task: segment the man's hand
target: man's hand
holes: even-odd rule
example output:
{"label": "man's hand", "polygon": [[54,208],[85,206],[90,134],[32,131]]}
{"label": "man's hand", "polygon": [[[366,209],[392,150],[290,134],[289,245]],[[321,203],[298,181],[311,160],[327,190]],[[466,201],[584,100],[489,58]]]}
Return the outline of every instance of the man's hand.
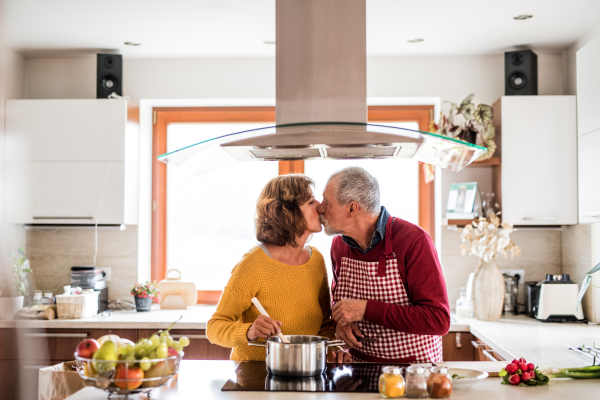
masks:
{"label": "man's hand", "polygon": [[355,323],[351,323],[344,326],[337,325],[336,329],[336,333],[337,337],[341,339],[351,348],[358,348],[362,347],[362,343],[358,342],[357,337],[364,337],[357,325]]}
{"label": "man's hand", "polygon": [[282,322],[270,318],[260,314],[248,330],[246,335],[249,340],[256,340],[259,338],[267,338],[281,332],[280,327],[281,329]]}
{"label": "man's hand", "polygon": [[367,304],[367,300],[357,300],[343,299],[338,302],[333,306],[332,313],[332,317],[338,324],[343,326],[349,323],[363,320],[363,319]]}

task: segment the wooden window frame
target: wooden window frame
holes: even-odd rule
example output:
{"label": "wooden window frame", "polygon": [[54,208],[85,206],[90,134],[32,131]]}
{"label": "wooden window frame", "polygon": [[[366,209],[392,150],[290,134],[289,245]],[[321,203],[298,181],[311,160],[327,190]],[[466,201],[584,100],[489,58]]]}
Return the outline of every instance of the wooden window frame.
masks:
{"label": "wooden window frame", "polygon": [[[166,249],[167,217],[166,213],[167,205],[167,165],[158,161],[157,157],[167,151],[167,133],[168,125],[174,123],[215,123],[250,122],[275,123],[275,107],[153,107],[152,182],[152,224],[151,279],[156,282],[165,279],[167,259]],[[420,130],[428,131],[433,114],[433,106],[368,106],[368,120],[374,122],[417,122]],[[434,183],[425,184],[423,170],[420,164],[419,169],[419,223],[433,238],[435,229],[434,214]],[[279,174],[296,173],[304,173],[304,161],[281,161],[279,165]],[[211,290],[209,291],[198,291],[198,304],[217,304],[222,290]]]}

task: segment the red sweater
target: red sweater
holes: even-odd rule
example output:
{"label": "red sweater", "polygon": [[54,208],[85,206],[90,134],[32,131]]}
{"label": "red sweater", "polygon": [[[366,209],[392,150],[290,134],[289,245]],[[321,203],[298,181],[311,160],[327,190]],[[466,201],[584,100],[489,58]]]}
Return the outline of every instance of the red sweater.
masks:
{"label": "red sweater", "polygon": [[[446,286],[441,267],[432,239],[422,228],[401,219],[396,218],[392,226],[393,250],[396,255],[400,274],[412,306],[401,306],[368,299],[364,320],[395,330],[413,334],[428,335],[445,335],[450,329],[450,312]],[[331,249],[331,256],[334,278],[332,285],[332,294],[335,288],[342,257],[348,256],[348,249],[351,258],[367,262],[377,262],[385,247],[384,241],[387,237],[365,254],[345,244],[340,235],[333,238]]]}

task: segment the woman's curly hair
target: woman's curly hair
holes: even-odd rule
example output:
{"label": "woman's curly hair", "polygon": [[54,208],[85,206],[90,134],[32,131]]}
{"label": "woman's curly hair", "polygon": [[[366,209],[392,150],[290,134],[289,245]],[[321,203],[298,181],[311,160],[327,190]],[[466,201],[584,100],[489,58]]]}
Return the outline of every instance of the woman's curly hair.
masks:
{"label": "woman's curly hair", "polygon": [[300,206],[306,203],[313,195],[314,181],[303,174],[289,174],[279,176],[269,181],[261,193],[257,201],[255,225],[257,239],[260,243],[280,246],[284,246],[289,243],[294,247],[298,246],[295,239],[306,231],[306,221]]}

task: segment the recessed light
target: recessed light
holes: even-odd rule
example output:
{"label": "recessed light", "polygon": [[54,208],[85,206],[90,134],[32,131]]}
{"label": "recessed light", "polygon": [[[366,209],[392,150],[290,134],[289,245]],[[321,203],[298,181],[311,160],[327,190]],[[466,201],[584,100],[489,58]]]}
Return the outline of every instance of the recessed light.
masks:
{"label": "recessed light", "polygon": [[142,44],[138,42],[134,42],[128,41],[123,43],[128,46],[139,46]]}
{"label": "recessed light", "polygon": [[262,43],[269,45],[273,45],[276,44],[276,41],[274,40],[266,40]]}
{"label": "recessed light", "polygon": [[534,16],[533,15],[521,14],[523,15],[519,15],[513,18],[516,20],[525,20],[530,19]]}
{"label": "recessed light", "polygon": [[417,43],[422,42],[425,40],[422,38],[416,38],[412,39],[409,39],[408,42],[411,43]]}

